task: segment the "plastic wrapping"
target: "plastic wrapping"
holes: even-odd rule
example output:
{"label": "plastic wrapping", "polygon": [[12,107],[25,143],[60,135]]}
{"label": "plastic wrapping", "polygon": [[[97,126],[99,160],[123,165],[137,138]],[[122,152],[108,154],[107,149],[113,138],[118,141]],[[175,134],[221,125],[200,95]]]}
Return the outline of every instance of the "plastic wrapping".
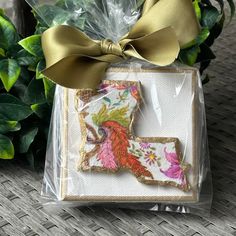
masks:
{"label": "plastic wrapping", "polygon": [[[211,204],[211,184],[203,92],[200,77],[196,68],[184,67],[178,64],[163,68],[159,68],[138,60],[130,60],[120,64],[115,64],[107,70],[106,77],[95,92],[89,89],[77,90],[64,88],[58,85],[56,90],[48,144],[42,195],[47,198],[49,202],[76,204],[93,204],[97,203],[129,208],[182,212],[189,212],[197,214],[209,212]],[[67,1],[57,1],[57,7],[63,5],[63,10],[70,14],[70,18],[66,17],[58,24],[70,24],[75,26],[81,16],[84,20],[82,30],[95,39],[108,38],[116,41],[129,31],[140,15],[142,1],[120,1],[116,0],[98,1],[87,0]],[[48,12],[43,11],[39,1],[28,1],[42,18],[51,26],[59,23],[47,17]],[[56,1],[47,1],[54,6]]]}
{"label": "plastic wrapping", "polygon": [[78,28],[94,39],[104,39],[108,38],[115,42],[125,35],[138,19],[141,12],[141,6],[144,0],[131,0],[127,1],[111,0],[53,0],[27,0],[37,14],[46,25],[50,27],[57,25],[69,25]]}

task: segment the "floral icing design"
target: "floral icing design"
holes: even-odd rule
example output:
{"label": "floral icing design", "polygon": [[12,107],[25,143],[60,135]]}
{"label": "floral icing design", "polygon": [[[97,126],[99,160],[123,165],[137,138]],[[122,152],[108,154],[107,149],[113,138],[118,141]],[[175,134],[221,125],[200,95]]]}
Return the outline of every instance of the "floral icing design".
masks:
{"label": "floral icing design", "polygon": [[184,186],[185,186],[187,182],[186,179],[185,172],[188,167],[189,169],[189,165],[181,165],[180,159],[179,159],[178,155],[174,152],[167,152],[167,148],[165,146],[164,151],[166,160],[170,163],[170,167],[166,170],[160,169],[161,172],[165,175],[173,179],[177,179],[181,180],[181,185]]}
{"label": "floral icing design", "polygon": [[100,150],[99,148],[97,159],[102,162],[103,167],[108,168],[106,169],[114,169],[114,171],[117,167],[117,165],[114,154],[113,153],[112,146],[112,142],[108,137],[102,144]]}
{"label": "floral icing design", "polygon": [[149,149],[151,146],[151,144],[149,143],[142,142],[140,143],[139,143],[141,150]]}
{"label": "floral icing design", "polygon": [[137,101],[140,99],[138,88],[136,85],[133,85],[128,87],[124,85],[115,85],[101,84],[99,88],[99,91],[104,94],[107,94],[111,89],[112,88],[116,89],[119,91],[117,96],[115,100],[113,102],[108,96],[104,96],[103,98],[104,102],[108,104],[111,109],[115,109],[114,108],[122,105],[122,103],[124,103],[129,99],[130,95],[134,97]]}
{"label": "floral icing design", "polygon": [[[113,172],[117,172],[121,170],[128,170],[141,182],[145,184],[155,184],[164,183],[161,185],[168,185],[175,186],[185,191],[190,191],[190,186],[187,180],[186,174],[187,170],[183,166],[178,148],[178,139],[174,138],[145,138],[135,137],[131,131],[131,126],[137,109],[139,108],[141,95],[140,94],[140,85],[136,82],[131,82],[105,81],[100,87],[97,96],[92,95],[89,102],[87,101],[80,114],[82,125],[86,137],[82,137],[85,141],[81,148],[81,152],[82,160],[80,166],[81,171]],[[173,150],[171,153],[166,150]]]}
{"label": "floral icing design", "polygon": [[152,165],[157,164],[159,167],[160,165],[160,160],[161,158],[157,156],[157,154],[155,152],[156,148],[150,143],[146,142],[140,142],[142,143],[137,143],[140,145],[136,148],[134,144],[133,143],[130,149],[129,147],[129,152],[136,154],[139,158],[144,158],[145,160],[148,165]]}
{"label": "floral icing design", "polygon": [[156,160],[157,162],[157,157],[155,153],[151,151],[147,151],[149,152],[146,152],[145,157],[146,162],[150,165],[155,164]]}

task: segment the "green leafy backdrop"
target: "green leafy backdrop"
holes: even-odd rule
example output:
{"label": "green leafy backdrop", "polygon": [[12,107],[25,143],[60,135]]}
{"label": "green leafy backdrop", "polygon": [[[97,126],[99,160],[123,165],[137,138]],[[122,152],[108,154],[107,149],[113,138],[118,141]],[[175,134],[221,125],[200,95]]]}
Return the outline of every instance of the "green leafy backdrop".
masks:
{"label": "green leafy backdrop", "polygon": [[[2,10],[0,10],[0,159],[13,159],[14,157],[26,159],[34,169],[38,164],[38,161],[42,160],[45,154],[47,138],[55,86],[52,82],[44,77],[41,73],[45,66],[44,58],[41,46],[41,33],[49,27],[35,14],[38,23],[34,35],[23,39],[18,33],[11,21],[6,16]],[[187,65],[194,65],[198,63],[201,74],[209,65],[211,61],[215,56],[211,48],[216,38],[221,34],[225,20],[225,4],[223,0],[216,0],[220,8],[216,8],[209,0],[194,0],[193,3],[195,10],[202,28],[200,35],[191,43],[181,50],[178,60]],[[67,20],[73,21],[65,10],[74,1],[68,0],[59,0],[55,6],[42,6],[42,10],[46,10],[50,16],[50,21],[55,24],[59,24]],[[86,17],[90,16],[83,13],[73,24],[77,27],[83,30],[86,24]],[[233,17],[235,9],[233,0],[226,0],[231,9],[231,17]],[[203,82],[207,82],[207,77],[204,77]],[[87,0],[88,4],[92,0]]]}
{"label": "green leafy backdrop", "polygon": [[19,158],[26,158],[32,167],[37,166],[38,161],[44,156],[46,148],[46,144],[54,92],[54,84],[42,76],[40,72],[45,65],[44,58],[41,47],[41,35],[34,35],[29,38],[23,39],[18,34],[15,27],[1,9],[0,14],[0,159],[12,159],[15,155]]}

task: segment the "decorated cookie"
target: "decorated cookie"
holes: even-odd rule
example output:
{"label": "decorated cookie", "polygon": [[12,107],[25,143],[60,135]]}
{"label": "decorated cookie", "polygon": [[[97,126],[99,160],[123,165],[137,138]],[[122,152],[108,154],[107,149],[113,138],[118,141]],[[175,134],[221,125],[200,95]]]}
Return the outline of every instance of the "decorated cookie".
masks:
{"label": "decorated cookie", "polygon": [[139,82],[104,80],[97,93],[90,90],[79,90],[76,95],[76,104],[81,128],[82,142],[80,148],[80,154],[79,167],[80,171],[90,171],[91,175],[95,172],[102,172],[116,174],[122,171],[128,171],[137,178],[137,180],[144,184],[167,186],[173,186],[185,191],[190,191],[191,187],[188,182],[187,175],[191,166],[183,161],[178,138],[166,137],[138,137],[133,133],[132,128],[138,109],[142,109],[141,103],[142,99],[140,84]]}

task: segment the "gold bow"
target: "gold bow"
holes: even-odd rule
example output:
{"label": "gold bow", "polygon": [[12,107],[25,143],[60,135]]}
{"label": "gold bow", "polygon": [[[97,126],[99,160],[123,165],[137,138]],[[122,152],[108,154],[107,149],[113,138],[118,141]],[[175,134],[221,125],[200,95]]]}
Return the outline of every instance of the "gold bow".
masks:
{"label": "gold bow", "polygon": [[88,88],[95,89],[104,77],[106,70],[111,63],[119,62],[130,57],[134,57],[151,63],[155,65],[163,66],[171,64],[177,57],[181,46],[185,45],[194,39],[199,34],[199,25],[192,4],[192,0],[147,0],[144,4],[142,16],[133,27],[128,34],[123,37],[117,44],[108,39],[100,41],[93,40],[78,29],[68,26],[63,25],[53,27],[44,32],[42,36],[42,45],[46,60],[46,68],[43,72],[43,74],[58,84],[71,88]]}

